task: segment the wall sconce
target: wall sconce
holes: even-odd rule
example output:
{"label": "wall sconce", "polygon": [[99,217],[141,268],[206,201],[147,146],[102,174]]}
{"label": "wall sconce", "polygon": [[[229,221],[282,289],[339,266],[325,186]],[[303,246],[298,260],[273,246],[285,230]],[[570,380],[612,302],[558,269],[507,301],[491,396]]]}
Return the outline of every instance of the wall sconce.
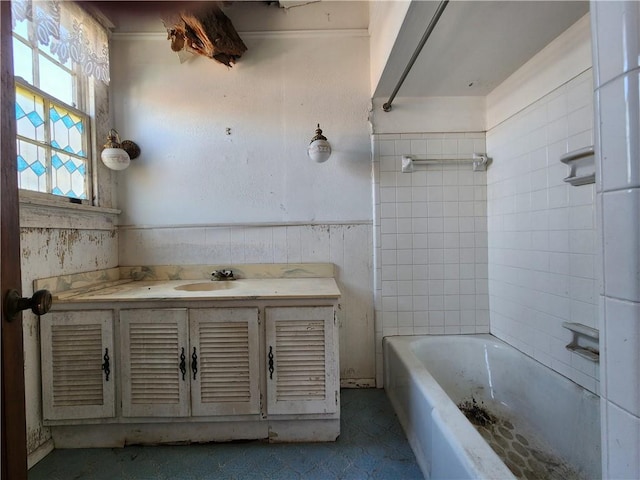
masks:
{"label": "wall sconce", "polygon": [[135,142],[128,140],[120,142],[118,132],[114,129],[110,129],[108,134],[107,141],[104,145],[101,155],[102,162],[109,168],[113,170],[122,170],[127,168],[130,164],[130,160],[138,157],[140,153],[140,148]]}
{"label": "wall sconce", "polygon": [[307,149],[308,156],[313,160],[318,163],[322,163],[329,159],[331,152],[331,146],[326,137],[322,135],[322,131],[320,128],[319,123],[315,132],[317,134],[312,138],[310,143]]}

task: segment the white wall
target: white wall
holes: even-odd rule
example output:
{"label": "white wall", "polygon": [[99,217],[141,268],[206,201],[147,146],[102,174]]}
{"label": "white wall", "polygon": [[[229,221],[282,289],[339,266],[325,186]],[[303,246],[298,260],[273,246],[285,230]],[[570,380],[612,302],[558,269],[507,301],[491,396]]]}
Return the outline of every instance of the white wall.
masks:
{"label": "white wall", "polygon": [[395,99],[390,112],[382,111],[382,105],[387,102],[388,98],[373,98],[373,109],[370,117],[373,125],[373,133],[379,134],[390,133],[451,132],[472,132],[485,131],[485,97],[404,97],[400,96]]}
{"label": "white wall", "polygon": [[[206,58],[196,58],[184,64],[179,63],[164,35],[116,36],[112,48],[112,98],[116,127],[127,138],[133,138],[141,146],[142,154],[120,177],[119,199],[123,208],[122,225],[149,225],[304,221],[308,222],[370,220],[370,147],[368,135],[368,39],[365,33],[321,33],[268,33],[246,37],[248,52],[231,70]],[[318,122],[334,148],[331,159],[322,165],[308,160],[306,149]],[[333,52],[340,55],[326,55],[321,52]]]}
{"label": "white wall", "polygon": [[[598,329],[596,265],[599,245],[596,234],[594,185],[574,187],[562,181],[568,174],[567,166],[559,162],[560,155],[579,148],[593,145],[593,115],[592,78],[589,59],[583,52],[590,50],[589,17],[585,17],[547,47],[487,98],[487,109],[493,126],[487,133],[487,150],[493,161],[487,173],[488,207],[489,280],[491,332],[531,356],[597,394],[599,387],[598,365],[566,350],[565,346],[572,341],[572,333],[561,326],[563,321],[580,323]],[[517,82],[526,74],[537,75],[536,82]],[[528,99],[529,105],[522,106],[522,98]]]}
{"label": "white wall", "polygon": [[[123,211],[120,234],[120,265],[221,263],[334,262],[342,295],[340,312],[341,374],[343,384],[373,385],[375,372],[373,336],[371,158],[368,117],[369,103],[369,43],[366,30],[274,31],[241,35],[249,50],[231,70],[202,57],[180,65],[163,33],[115,35],[112,47],[112,96],[116,128],[141,144],[142,156],[120,175],[118,197]],[[333,155],[324,165],[311,162],[305,152],[318,122],[332,145]]]}
{"label": "white wall", "polygon": [[588,39],[590,28],[590,15],[585,15],[515,72],[486,97],[486,122],[487,130],[494,128],[503,121],[513,116],[533,103],[580,74],[592,66],[591,51],[591,43]]}

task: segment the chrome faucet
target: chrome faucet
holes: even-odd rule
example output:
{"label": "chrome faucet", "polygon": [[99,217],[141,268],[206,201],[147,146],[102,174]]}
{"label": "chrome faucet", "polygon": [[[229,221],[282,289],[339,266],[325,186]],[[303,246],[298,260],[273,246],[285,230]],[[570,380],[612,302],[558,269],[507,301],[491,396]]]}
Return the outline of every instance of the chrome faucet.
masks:
{"label": "chrome faucet", "polygon": [[225,270],[214,270],[211,275],[213,281],[224,281],[235,280],[235,278],[232,270],[228,269],[223,269]]}

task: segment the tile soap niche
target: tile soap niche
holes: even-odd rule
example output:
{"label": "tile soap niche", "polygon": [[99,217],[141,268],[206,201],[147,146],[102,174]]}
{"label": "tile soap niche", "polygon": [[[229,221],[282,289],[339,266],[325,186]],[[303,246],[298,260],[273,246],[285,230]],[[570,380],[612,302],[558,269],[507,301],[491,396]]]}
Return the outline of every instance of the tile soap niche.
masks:
{"label": "tile soap niche", "polygon": [[595,158],[593,146],[589,146],[569,152],[561,157],[560,161],[569,167],[569,175],[562,180],[574,186],[578,186],[595,183]]}
{"label": "tile soap niche", "polygon": [[563,322],[562,326],[567,329],[573,332],[573,340],[565,347],[569,350],[593,362],[599,362],[599,331],[595,329],[582,324],[577,323]]}

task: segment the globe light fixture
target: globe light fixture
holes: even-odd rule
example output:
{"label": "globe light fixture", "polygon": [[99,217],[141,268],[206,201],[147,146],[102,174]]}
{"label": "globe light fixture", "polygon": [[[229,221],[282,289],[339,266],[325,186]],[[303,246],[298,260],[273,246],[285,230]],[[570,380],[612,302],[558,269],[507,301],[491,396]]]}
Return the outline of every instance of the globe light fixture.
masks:
{"label": "globe light fixture", "polygon": [[318,123],[315,133],[317,134],[312,138],[307,150],[307,155],[313,160],[318,163],[322,163],[329,159],[331,152],[331,146],[326,137],[322,135],[322,131]]}
{"label": "globe light fixture", "polygon": [[104,145],[101,154],[101,160],[107,167],[113,170],[125,170],[130,164],[130,160],[138,157],[140,153],[140,148],[134,142],[127,140],[120,142],[118,133],[115,129],[111,129],[108,134],[107,141]]}

